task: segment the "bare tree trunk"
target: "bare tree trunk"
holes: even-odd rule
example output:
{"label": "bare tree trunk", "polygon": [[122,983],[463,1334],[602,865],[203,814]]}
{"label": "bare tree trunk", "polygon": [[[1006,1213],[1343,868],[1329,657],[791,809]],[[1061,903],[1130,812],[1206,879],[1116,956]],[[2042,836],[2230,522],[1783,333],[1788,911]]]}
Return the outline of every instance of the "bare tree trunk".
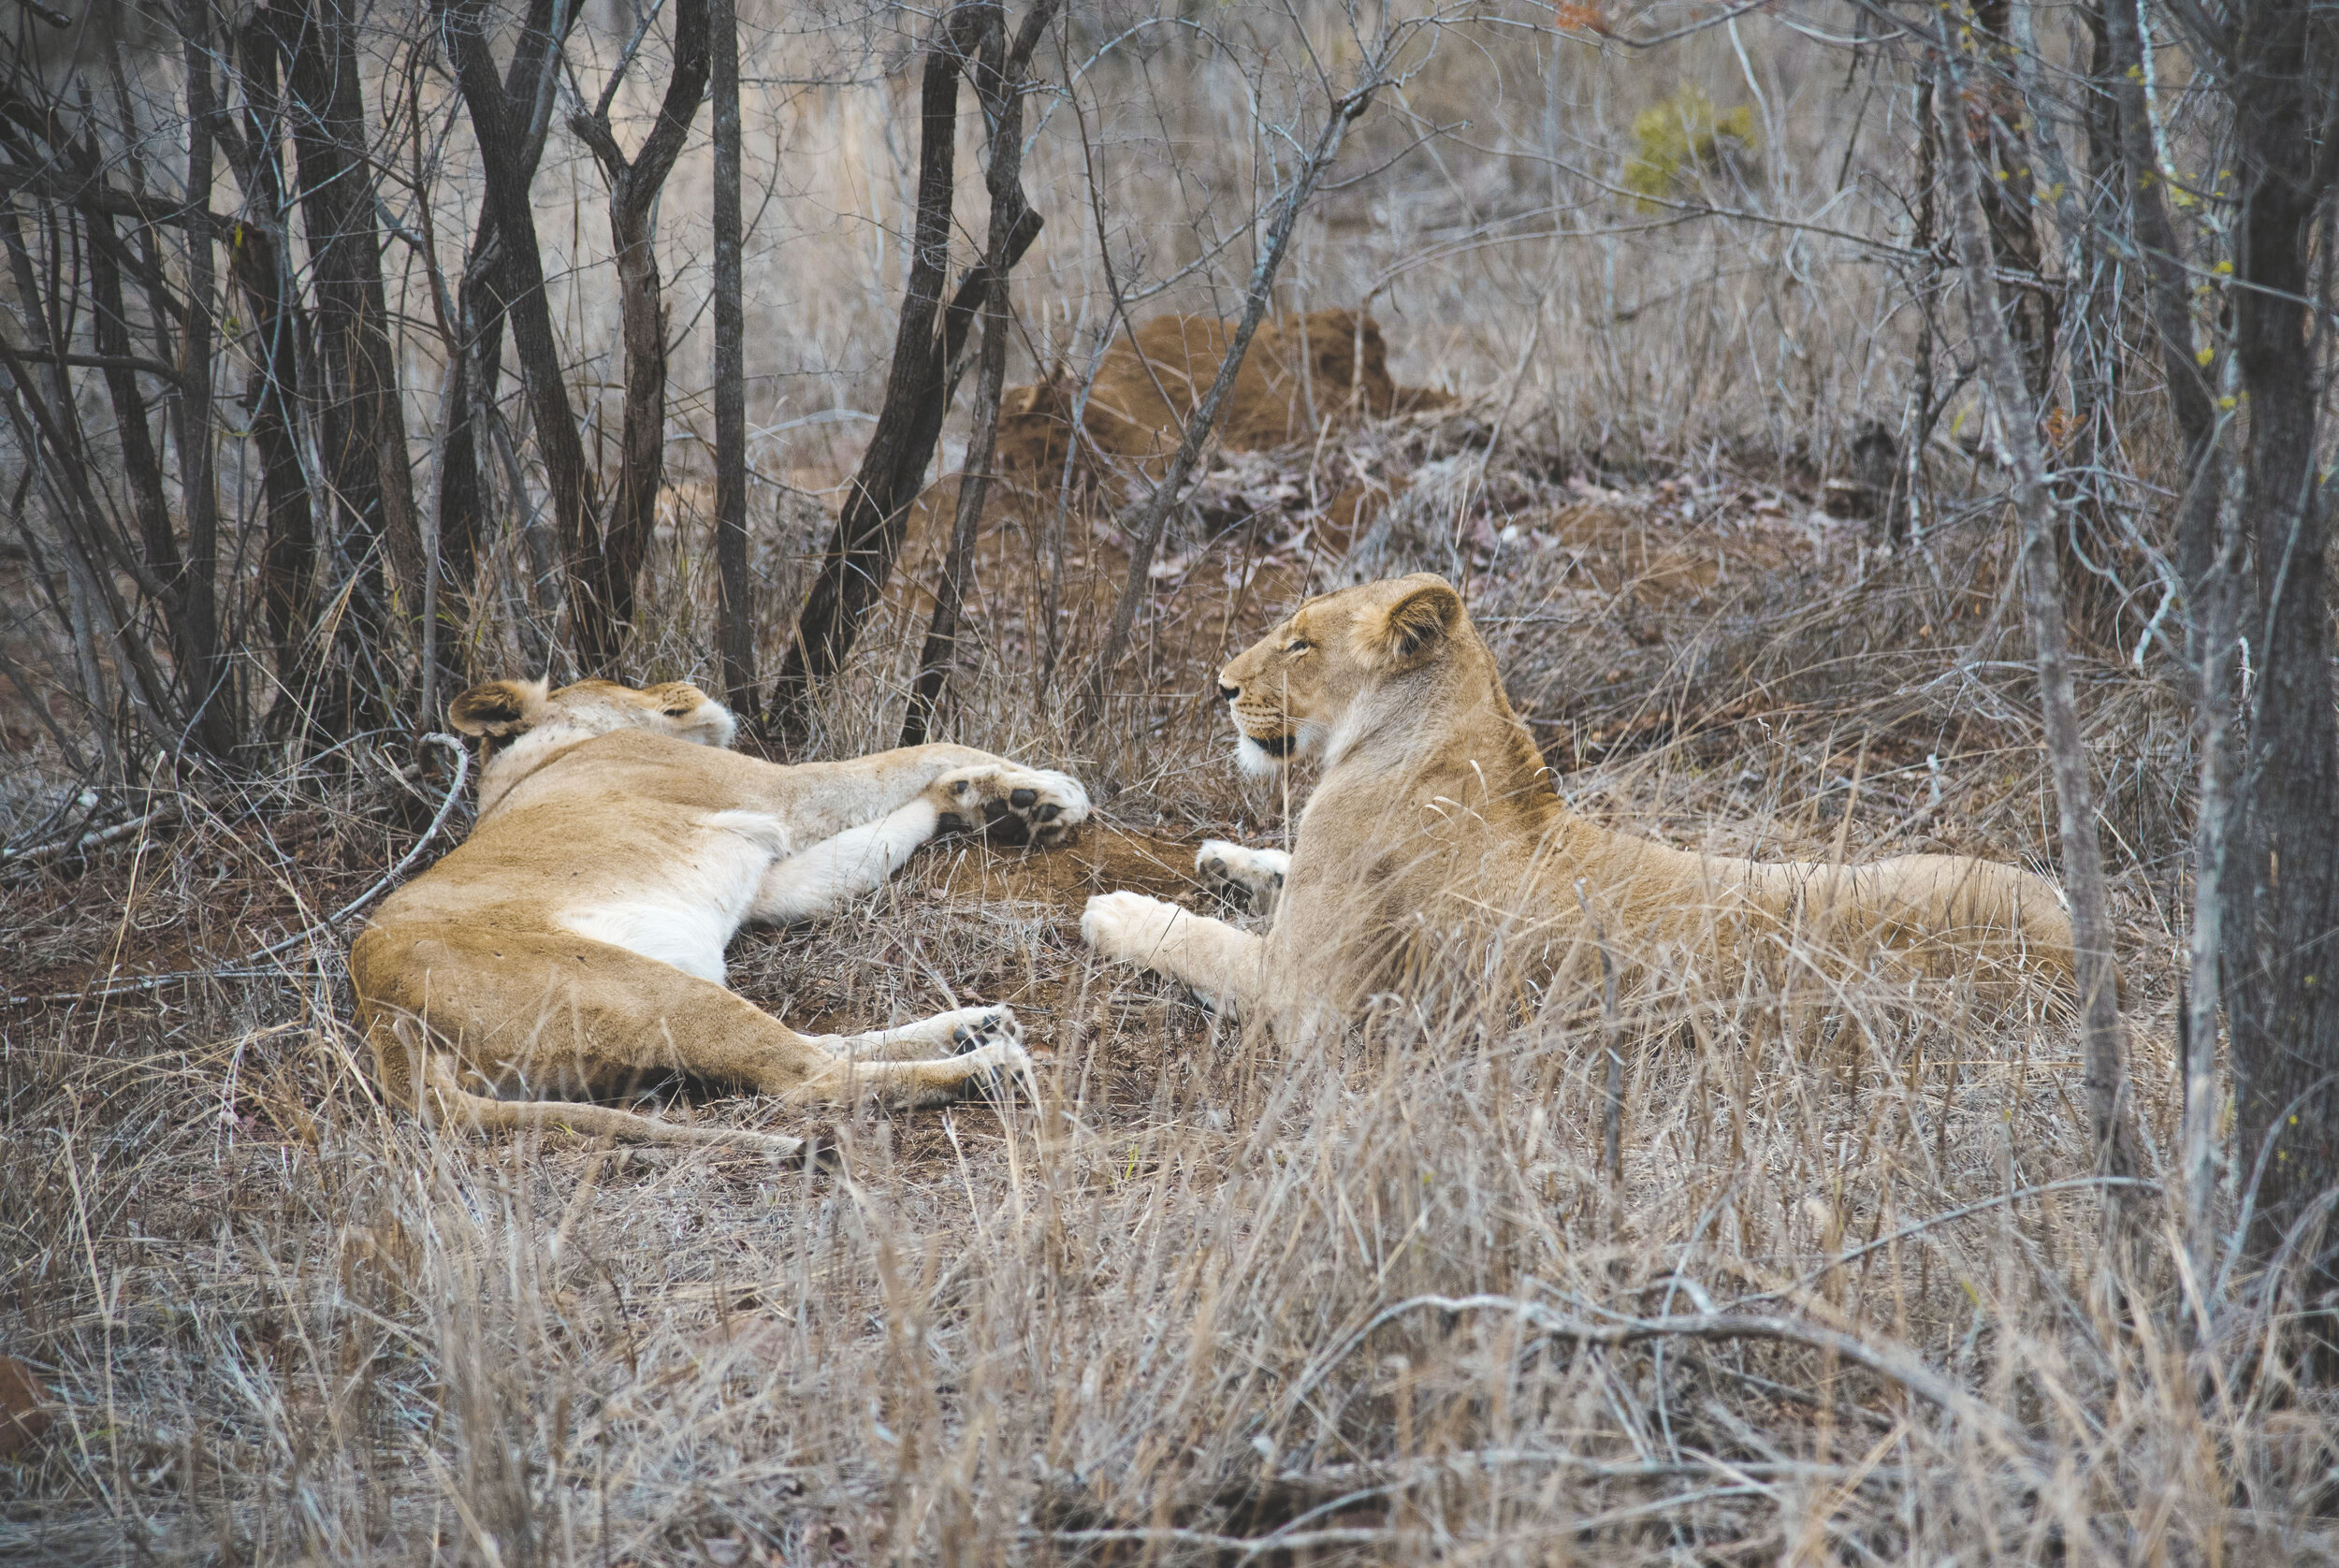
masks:
{"label": "bare tree trunk", "polygon": [[2213,1222],[2218,1011],[2235,738],[2234,658],[2237,574],[2244,564],[2238,520],[2237,469],[2226,452],[2195,340],[2188,279],[2154,154],[2138,12],[2127,0],[2109,0],[2101,11],[2106,65],[2098,74],[2111,94],[2132,238],[2138,250],[2185,477],[2175,514],[2175,561],[2186,610],[2186,653],[2177,684],[2192,709],[2199,771],[2185,1028],[2184,1106],[2179,1152],[2186,1196],[2186,1250],[2197,1303],[2211,1283],[2215,1248]]}
{"label": "bare tree trunk", "polygon": [[2187,597],[2198,596],[2216,550],[2216,516],[2221,486],[2213,462],[2216,423],[2209,386],[2196,356],[2184,252],[2169,215],[2163,181],[2155,166],[2137,12],[2128,0],[2108,0],[2103,10],[2109,67],[2104,75],[2116,104],[2118,139],[2131,214],[2132,234],[2141,258],[2173,420],[2183,451],[2187,484],[2177,511],[2176,553],[2178,570]]}
{"label": "bare tree trunk", "polygon": [[347,690],[326,707],[325,728],[337,734],[381,721],[392,706],[393,668],[384,658],[389,623],[380,559],[386,549],[408,591],[420,588],[420,551],[382,270],[376,179],[368,157],[368,136],[351,0],[271,0],[269,13],[291,63],[288,78],[304,222],[313,280],[321,399],[319,432],[328,488],[342,511],[337,542],[353,577],[347,646],[356,664]]}
{"label": "bare tree trunk", "polygon": [[[2211,462],[2224,475],[2217,505],[2218,546],[2200,583],[2188,586],[2188,644],[2195,668],[2194,719],[2199,768],[2194,844],[2194,879],[2181,1038],[2184,1045],[2180,1163],[2186,1200],[2184,1239],[2197,1328],[2205,1313],[2215,1273],[2216,1127],[2220,1111],[2216,1073],[2218,1008],[2231,835],[2235,753],[2240,726],[2234,664],[2241,573],[2246,552],[2242,533],[2242,472],[2226,452],[2221,425],[2212,435]],[[2228,386],[2238,385],[2238,364],[2227,355],[2224,378]]]}
{"label": "bare tree trunk", "polygon": [[1101,719],[1109,679],[1124,655],[1140,604],[1150,587],[1150,567],[1170,512],[1179,501],[1202,451],[1214,430],[1223,405],[1234,384],[1252,338],[1271,299],[1272,287],[1298,219],[1324,174],[1336,160],[1348,126],[1369,105],[1375,87],[1366,86],[1335,100],[1315,144],[1305,155],[1271,223],[1266,249],[1259,254],[1245,291],[1244,307],[1216,375],[1186,424],[1184,439],[1166,473],[1146,498],[1130,508],[1120,520],[1124,530],[1135,536],[1126,582],[1103,646],[1091,671],[1074,729],[1084,735]]}
{"label": "bare tree trunk", "polygon": [[1037,0],[1024,25],[1012,65],[1009,62],[1003,13],[995,11],[985,29],[975,78],[990,125],[988,181],[991,208],[984,265],[993,279],[983,304],[983,329],[971,433],[964,465],[953,530],[900,742],[907,747],[925,742],[956,655],[956,641],[966,583],[988,496],[1010,327],[1010,276],[1018,237],[1039,226],[1021,186],[1022,94],[1029,51],[1053,17],[1056,0]]}
{"label": "bare tree trunk", "polygon": [[582,663],[591,673],[616,669],[632,615],[638,578],[654,529],[657,501],[662,485],[667,370],[666,326],[653,230],[656,199],[683,146],[709,76],[708,0],[675,0],[674,65],[658,118],[636,156],[629,161],[617,142],[607,113],[626,62],[611,76],[595,113],[572,115],[570,126],[592,149],[610,185],[609,209],[619,284],[624,385],[618,478],[599,547],[571,552],[571,627]]}
{"label": "bare tree trunk", "polygon": [[[995,0],[962,0],[937,24],[923,67],[921,98],[921,168],[910,267],[883,404],[864,458],[848,492],[826,556],[799,616],[795,637],[769,698],[767,720],[792,747],[804,735],[810,692],[841,667],[899,552],[908,515],[937,442],[949,402],[949,376],[992,281],[987,265],[969,269],[945,310],[940,296],[948,264],[958,80]],[[1020,73],[1045,21],[1037,7],[1019,30],[1009,69]],[[1013,267],[1039,231],[1038,216],[1029,213],[1009,247],[1008,265]]]}
{"label": "bare tree trunk", "polygon": [[2015,478],[2012,499],[2020,523],[2025,605],[2032,634],[2073,934],[2085,1050],[2085,1085],[2099,1173],[2132,1176],[2136,1164],[2111,914],[2095,820],[2091,783],[2066,647],[2054,505],[2036,419],[2014,339],[2000,306],[1993,273],[1994,255],[1984,233],[1979,152],[1955,137],[1954,117],[1966,112],[1962,72],[1954,57],[1943,62],[1942,106],[1954,226],[1984,383],[1989,386],[2001,443]]}
{"label": "bare tree trunk", "polygon": [[[153,737],[168,745],[185,732],[186,724],[167,676],[157,665],[116,585],[115,572],[129,576],[142,593],[158,603],[167,597],[165,585],[145,569],[108,523],[107,513],[89,487],[90,467],[81,457],[81,447],[60,418],[71,415],[71,403],[45,397],[34,371],[0,328],[0,361],[22,398],[21,449],[30,454],[45,443],[51,456],[46,475],[58,501],[60,531],[76,580],[80,613],[103,615],[106,639],[136,676],[123,684]],[[94,641],[94,629],[77,623],[76,639]],[[94,717],[102,724],[109,719],[102,713]],[[5,229],[13,237],[12,222]]]}
{"label": "bare tree trunk", "polygon": [[565,384],[550,316],[530,191],[533,171],[530,127],[517,120],[497,72],[486,34],[485,0],[455,0],[446,12],[448,42],[481,156],[485,196],[501,255],[501,288],[540,452],[543,456],[562,553],[573,565],[599,544],[597,494]]}
{"label": "bare tree trunk", "polygon": [[243,131],[232,153],[251,208],[262,216],[239,224],[230,251],[230,268],[250,314],[253,366],[246,397],[260,462],[267,521],[260,573],[262,608],[274,647],[278,698],[268,718],[269,732],[281,734],[304,706],[315,669],[312,645],[316,566],[313,519],[296,432],[299,389],[296,338],[305,327],[288,284],[284,242],[290,212],[281,152],[284,109],[278,90],[278,43],[263,18],[254,15],[240,27],[237,51],[244,96]]}
{"label": "bare tree trunk", "polygon": [[[176,585],[182,578],[181,558],[164,488],[160,457],[155,446],[147,404],[131,364],[133,356],[112,218],[102,211],[84,209],[84,226],[89,235],[94,340],[100,355],[110,362],[104,374],[114,415],[123,465],[122,480],[128,490],[147,568],[164,585]],[[21,292],[33,286],[28,265],[16,268]],[[175,610],[166,598],[165,615],[175,618]],[[11,242],[11,260],[15,261],[18,246]]]}
{"label": "bare tree trunk", "polygon": [[[509,254],[495,220],[495,204],[482,202],[458,292],[458,329],[463,348],[452,366],[451,422],[440,463],[439,511],[442,585],[462,590],[470,586],[489,533],[491,437],[484,420],[497,395],[510,293],[506,272]],[[541,161],[560,46],[575,19],[577,7],[569,0],[530,0],[511,60],[501,79],[504,123],[521,128],[516,165],[522,180],[531,179]]]}
{"label": "bare tree trunk", "polygon": [[[36,464],[40,446],[50,453],[43,475],[53,499],[60,537],[77,582],[74,636],[94,647],[100,618],[105,640],[135,675],[123,683],[157,744],[175,750],[189,727],[171,677],[156,663],[150,640],[117,585],[117,574],[128,577],[138,594],[161,612],[166,631],[175,644],[176,543],[166,513],[141,508],[142,551],[124,536],[90,486],[98,471],[80,430],[73,390],[64,364],[65,330],[58,300],[44,291],[12,205],[0,206],[0,248],[5,248],[23,311],[41,336],[35,348],[47,368],[36,371],[0,331],[0,359],[22,399],[21,450]],[[59,224],[64,211],[51,206],[44,214],[44,226]],[[94,664],[86,672],[85,688],[103,682]],[[159,544],[169,575],[149,559]],[[139,428],[125,439],[151,438],[141,412]],[[74,293],[74,283],[60,279],[61,292]],[[156,324],[157,336],[167,331],[167,315]],[[99,712],[93,721],[109,724],[111,716]]]}
{"label": "bare tree trunk", "polygon": [[2056,286],[2046,277],[2042,246],[2035,217],[2035,187],[2025,105],[2015,86],[2014,46],[2011,30],[2012,0],[1979,0],[1973,14],[1990,68],[1968,89],[1973,95],[1964,128],[1964,143],[1988,175],[1979,186],[1992,261],[2015,283],[2013,298],[1998,301],[2034,411],[2043,406],[2051,381],[2058,327]]}
{"label": "bare tree trunk", "polygon": [[230,756],[240,743],[241,711],[221,636],[217,600],[219,511],[213,464],[212,312],[216,284],[211,211],[214,159],[213,125],[219,111],[213,71],[213,46],[208,0],[182,0],[180,24],[187,84],[188,164],[184,188],[187,285],[179,366],[179,396],[172,404],[186,534],[179,593],[179,675],[188,691],[191,732],[200,748],[217,758]]}
{"label": "bare tree trunk", "polygon": [[756,701],[754,603],[748,550],[742,256],[742,159],[738,68],[738,22],[735,0],[711,0],[712,123],[714,149],[713,237],[713,300],[716,454],[715,544],[718,582],[717,651],[725,703],[737,714],[753,716]]}
{"label": "bare tree trunk", "polygon": [[[121,284],[125,252],[112,228],[111,206],[152,211],[142,194],[122,202],[106,187],[96,123],[85,117],[76,138],[53,107],[20,103],[8,141],[37,136],[46,152],[23,148],[26,157],[74,172],[71,205],[53,201],[40,208],[45,250],[59,264],[68,255],[87,265],[88,272],[36,269],[13,205],[0,212],[0,237],[24,317],[40,334],[36,350],[46,368],[36,374],[28,366],[16,377],[40,442],[45,441],[69,482],[56,494],[63,542],[85,578],[77,601],[85,631],[96,617],[137,672],[135,687],[158,743],[174,753],[185,744],[224,758],[236,748],[236,708],[230,702],[210,716],[200,710],[204,691],[218,685],[225,661],[216,617],[216,501],[211,499],[212,572],[195,576],[173,527]],[[99,468],[82,434],[76,394],[66,369],[72,327],[84,290],[94,305],[92,329],[116,419],[120,462],[139,535],[135,548],[89,486]],[[190,385],[177,370],[164,370],[199,341],[208,372],[209,309],[193,307],[155,275],[147,279],[154,353],[148,359],[180,395],[165,399],[183,440],[189,392],[208,402],[208,379]],[[172,657],[170,677],[154,665],[140,613],[123,602],[111,573],[125,571],[159,618]],[[207,469],[199,462],[182,477],[192,508],[210,494]],[[208,233],[208,207],[177,214],[196,234]],[[86,246],[69,236],[77,214]]]}
{"label": "bare tree trunk", "polygon": [[2234,13],[2232,49],[2224,73],[2233,97],[2240,207],[2235,230],[2233,339],[2248,420],[2244,523],[2254,550],[2253,600],[2243,623],[2256,632],[2259,673],[2237,796],[2224,937],[2241,1168],[2256,1173],[2246,1245],[2261,1265],[2296,1267],[2326,1362],[2339,1353],[2330,1301],[2339,1280],[2329,1241],[2328,1201],[2339,1183],[2339,977],[2331,946],[2339,908],[2339,746],[2335,746],[2324,513],[2316,471],[2317,411],[2310,333],[2311,253],[2317,211],[2339,171],[2331,150],[2339,126],[2339,66],[2329,28],[2313,23],[2311,0],[2251,0]]}

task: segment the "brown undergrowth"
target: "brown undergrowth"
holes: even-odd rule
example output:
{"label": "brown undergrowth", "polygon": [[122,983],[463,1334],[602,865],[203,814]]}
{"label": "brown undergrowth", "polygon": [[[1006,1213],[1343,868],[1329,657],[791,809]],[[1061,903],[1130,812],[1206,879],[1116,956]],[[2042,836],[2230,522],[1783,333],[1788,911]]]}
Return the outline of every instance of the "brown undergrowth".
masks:
{"label": "brown undergrowth", "polygon": [[[190,781],[174,816],[118,843],[0,869],[11,970],[0,1043],[0,1347],[35,1372],[54,1416],[39,1443],[0,1460],[0,1557],[52,1561],[605,1563],[2195,1561],[2328,1553],[2329,1413],[2231,1344],[2188,1359],[2160,1263],[2115,1281],[2099,1240],[2073,1039],[2046,997],[1770,975],[1720,990],[1683,975],[1604,1012],[1596,995],[1418,1017],[1393,1007],[1354,1038],[1301,1053],[1228,1026],[1151,979],[1094,965],[1075,931],[1087,894],[1117,886],[1193,901],[1192,848],[1206,834],[1280,843],[1306,786],[1236,779],[1210,672],[1314,583],[1426,565],[1460,578],[1576,806],[1679,845],[1809,858],[1946,847],[2052,867],[2049,802],[2021,659],[1997,607],[2004,539],[1982,513],[1886,551],[1878,529],[1817,509],[1823,477],[1707,460],[1631,483],[1580,456],[1489,446],[1497,418],[1467,407],[1362,423],[1313,449],[1225,457],[1194,500],[1104,726],[1075,742],[1064,702],[1126,559],[1104,511],[1026,499],[998,511],[978,564],[977,645],[945,711],[951,737],[1080,768],[1100,793],[1099,823],[1054,855],[942,842],[861,907],[734,948],[734,984],[802,1025],[872,1027],[973,1000],[1012,1002],[1044,1053],[1037,1099],[844,1121],[841,1172],[786,1171],[703,1151],[439,1137],[381,1110],[354,1054],[335,931],[256,965],[238,962],[360,893],[415,841],[446,780],[400,773],[396,747],[238,795]],[[2157,1163],[2173,1135],[2167,914],[2186,758],[2154,678],[2106,658],[2087,684],[2123,926],[2143,1141]],[[835,754],[890,743],[931,573],[914,543],[902,586],[821,712],[816,745]],[[683,528],[666,541],[643,676],[704,674],[681,626],[702,588]],[[671,1085],[667,1113],[781,1127],[777,1108]],[[1620,1177],[1601,1170],[1609,1044],[1620,1064]],[[1356,484],[1377,502],[1332,544],[1330,504]],[[191,969],[202,977],[109,992],[107,978]]]}

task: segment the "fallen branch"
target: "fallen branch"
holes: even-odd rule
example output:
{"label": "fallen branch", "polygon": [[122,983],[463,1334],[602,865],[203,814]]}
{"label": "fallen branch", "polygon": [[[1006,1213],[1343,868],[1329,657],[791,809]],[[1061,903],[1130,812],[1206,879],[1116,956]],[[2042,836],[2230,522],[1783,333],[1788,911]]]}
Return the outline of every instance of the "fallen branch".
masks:
{"label": "fallen branch", "polygon": [[1384,1309],[1346,1336],[1296,1384],[1284,1404],[1286,1417],[1376,1328],[1424,1307],[1451,1314],[1478,1311],[1510,1312],[1539,1333],[1586,1345],[1619,1347],[1665,1338],[1710,1340],[1764,1340],[1796,1344],[1828,1353],[1897,1385],[1948,1415],[1991,1432],[2027,1458],[2038,1459],[2033,1444],[2011,1419],[1904,1351],[1878,1349],[1852,1335],[1784,1316],[1718,1313],[1620,1319],[1599,1325],[1567,1317],[1537,1303],[1513,1297],[1484,1294],[1464,1297],[1416,1296]]}

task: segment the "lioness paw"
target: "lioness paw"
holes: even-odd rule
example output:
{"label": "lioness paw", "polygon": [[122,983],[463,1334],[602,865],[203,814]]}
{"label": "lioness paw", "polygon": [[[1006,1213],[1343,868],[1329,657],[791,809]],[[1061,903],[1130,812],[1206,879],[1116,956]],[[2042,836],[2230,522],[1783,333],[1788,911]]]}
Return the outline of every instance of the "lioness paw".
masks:
{"label": "lioness paw", "polygon": [[1224,840],[1206,840],[1196,856],[1197,875],[1204,888],[1233,907],[1262,917],[1272,917],[1281,897],[1288,873],[1289,855],[1282,850],[1245,848]]}
{"label": "lioness paw", "polygon": [[932,787],[938,804],[940,828],[945,832],[982,831],[1008,843],[1053,846],[1065,842],[1089,813],[1090,804],[1082,785],[1068,775],[1052,770],[1024,768],[1011,763],[982,763],[944,774]]}
{"label": "lioness paw", "polygon": [[1001,1042],[1020,1049],[1024,1038],[1020,1024],[1010,1008],[1001,1007],[963,1009],[964,1015],[954,1025],[952,1032],[953,1054],[970,1054],[988,1045]]}
{"label": "lioness paw", "polygon": [[961,1092],[973,1097],[1004,1098],[1020,1083],[1034,1101],[1038,1096],[1032,1059],[1020,1042],[1022,1034],[1010,1014],[1005,1021],[1006,1027],[1013,1032],[1012,1038],[1002,1035],[962,1046],[958,1059],[968,1070],[961,1082]]}
{"label": "lioness paw", "polygon": [[1107,959],[1144,965],[1155,959],[1182,911],[1177,907],[1142,894],[1123,891],[1092,896],[1080,922],[1082,939]]}

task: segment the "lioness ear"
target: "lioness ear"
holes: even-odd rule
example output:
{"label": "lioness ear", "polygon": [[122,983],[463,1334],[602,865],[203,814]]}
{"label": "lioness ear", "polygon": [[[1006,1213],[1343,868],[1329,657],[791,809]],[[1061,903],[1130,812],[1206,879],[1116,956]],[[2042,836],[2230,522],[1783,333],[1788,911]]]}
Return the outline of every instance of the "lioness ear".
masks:
{"label": "lioness ear", "polygon": [[1373,664],[1385,673],[1397,673],[1415,668],[1426,661],[1457,624],[1463,611],[1459,594],[1445,581],[1432,577],[1394,603],[1359,629],[1359,644]]}
{"label": "lioness ear", "polygon": [[529,727],[544,704],[548,684],[541,680],[487,682],[465,690],[449,704],[448,719],[453,728],[465,735],[510,735]]}

